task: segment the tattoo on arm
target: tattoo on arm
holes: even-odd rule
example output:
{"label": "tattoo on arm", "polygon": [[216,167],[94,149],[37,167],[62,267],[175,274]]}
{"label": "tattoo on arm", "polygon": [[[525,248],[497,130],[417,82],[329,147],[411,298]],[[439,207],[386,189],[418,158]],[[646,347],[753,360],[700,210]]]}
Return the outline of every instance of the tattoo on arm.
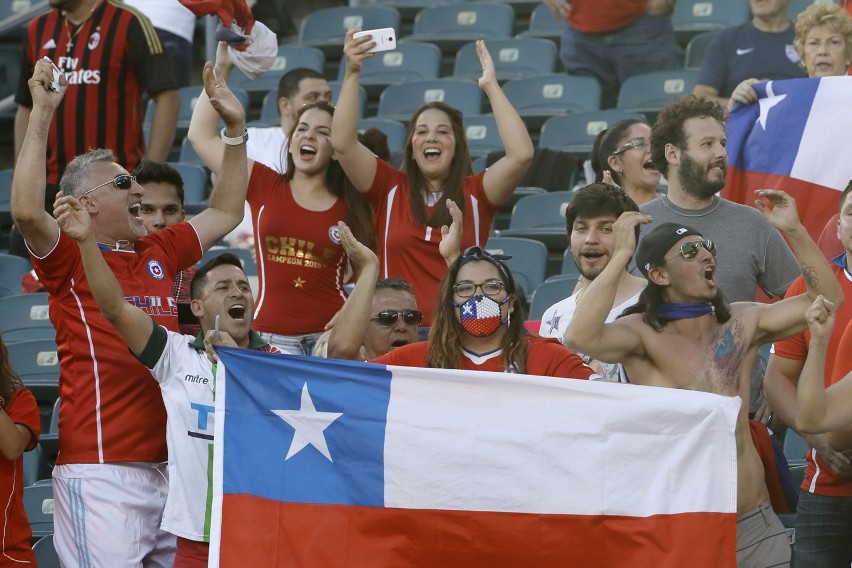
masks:
{"label": "tattoo on arm", "polygon": [[819,283],[816,270],[811,267],[806,265],[802,265],[802,275],[808,289],[813,290]]}

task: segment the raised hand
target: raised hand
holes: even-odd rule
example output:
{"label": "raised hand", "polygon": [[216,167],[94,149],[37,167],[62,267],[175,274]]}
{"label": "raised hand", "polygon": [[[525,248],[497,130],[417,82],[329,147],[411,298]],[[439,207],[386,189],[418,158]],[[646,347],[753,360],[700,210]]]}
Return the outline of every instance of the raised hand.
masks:
{"label": "raised hand", "polygon": [[205,351],[209,360],[214,363],[217,363],[218,359],[215,349],[216,346],[238,347],[238,346],[231,336],[226,332],[220,330],[216,338],[217,332],[214,330],[208,330],[205,334],[204,341]]}
{"label": "raised hand", "polygon": [[828,341],[832,333],[834,327],[836,311],[835,305],[824,297],[820,295],[813,302],[806,312],[806,319],[811,335],[811,341]]}
{"label": "raised hand", "polygon": [[755,84],[761,81],[757,79],[751,78],[739,83],[730,96],[728,104],[728,110],[732,109],[735,103],[739,103],[745,105],[757,102],[759,97],[753,86]]}
{"label": "raised hand", "polygon": [[618,219],[613,223],[612,228],[615,241],[615,253],[620,252],[626,252],[629,256],[633,255],[637,245],[635,227],[641,224],[646,224],[652,222],[652,217],[635,211],[626,211],[620,215]]}
{"label": "raised hand", "polygon": [[488,51],[483,40],[477,40],[475,45],[482,69],[482,74],[478,81],[478,84],[481,89],[485,89],[486,86],[490,84],[497,84],[496,73],[492,57]]}
{"label": "raised hand", "polygon": [[245,127],[245,110],[228,86],[226,80],[214,67],[212,63],[207,62],[204,67],[203,74],[204,88],[212,106],[221,117],[225,123],[228,134],[233,137],[241,135]]}
{"label": "raised hand", "polygon": [[356,239],[351,230],[344,222],[340,221],[338,225],[341,237],[341,243],[355,273],[360,274],[363,269],[370,265],[378,266],[378,260],[375,253]]}
{"label": "raised hand", "polygon": [[795,201],[791,196],[782,190],[766,189],[755,190],[755,194],[762,199],[755,200],[755,204],[771,225],[781,231],[788,232],[798,229],[801,225]]}
{"label": "raised hand", "polygon": [[447,199],[446,204],[452,218],[451,224],[449,227],[445,225],[441,227],[441,232],[442,238],[439,247],[439,251],[449,266],[461,254],[461,245],[463,229],[463,216],[462,212],[458,206],[453,200]]}
{"label": "raised hand", "polygon": [[347,72],[358,73],[361,71],[363,61],[368,58],[373,57],[376,53],[368,51],[376,45],[370,34],[354,39],[353,34],[361,30],[356,28],[348,30],[345,36],[344,47],[344,54]]}
{"label": "raised hand", "polygon": [[34,107],[38,106],[53,110],[57,108],[61,102],[68,88],[68,83],[64,73],[59,72],[59,82],[60,88],[59,92],[54,92],[50,86],[54,77],[54,67],[51,61],[45,57],[36,61],[32,77],[28,80],[28,84],[32,97]]}
{"label": "raised hand", "polygon": [[83,242],[92,235],[91,226],[91,220],[88,212],[82,203],[77,199],[71,196],[66,196],[59,192],[54,202],[54,215],[61,230],[70,237],[79,242]]}

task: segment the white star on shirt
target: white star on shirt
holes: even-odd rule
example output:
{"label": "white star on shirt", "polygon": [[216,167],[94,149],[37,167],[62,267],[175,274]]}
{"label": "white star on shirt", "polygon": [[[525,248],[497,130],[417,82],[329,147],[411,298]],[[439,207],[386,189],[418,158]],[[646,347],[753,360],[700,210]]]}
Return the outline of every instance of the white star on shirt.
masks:
{"label": "white star on shirt", "polygon": [[553,331],[559,327],[559,323],[562,315],[555,314],[552,318],[545,323],[550,326],[549,333],[553,334]]}
{"label": "white star on shirt", "polygon": [[343,414],[342,413],[326,412],[317,412],[308,390],[306,382],[302,389],[300,410],[271,410],[295,430],[294,435],[285,461],[298,453],[309,444],[313,446],[330,461],[332,460],[323,431]]}
{"label": "white star on shirt", "polygon": [[786,98],[787,94],[775,96],[772,87],[772,82],[768,82],[766,88],[767,97],[759,100],[760,112],[758,121],[765,132],[769,110],[778,104]]}

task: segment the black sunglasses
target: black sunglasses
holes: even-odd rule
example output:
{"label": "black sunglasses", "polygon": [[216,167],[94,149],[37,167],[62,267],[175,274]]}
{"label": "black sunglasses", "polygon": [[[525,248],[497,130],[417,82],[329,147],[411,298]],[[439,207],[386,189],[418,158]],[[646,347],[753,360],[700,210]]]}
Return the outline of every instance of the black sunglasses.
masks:
{"label": "black sunglasses", "polygon": [[371,320],[377,321],[381,325],[390,327],[396,324],[401,315],[406,325],[419,325],[423,319],[423,315],[420,311],[414,310],[404,310],[400,311],[394,310],[385,310],[378,313],[376,317],[371,317]]}
{"label": "black sunglasses", "polygon": [[710,253],[714,258],[716,255],[716,245],[709,239],[690,241],[682,244],[679,251],[664,260],[666,262],[678,255],[682,255],[685,259],[690,260],[695,258],[702,247]]}
{"label": "black sunglasses", "polygon": [[120,174],[110,180],[85,191],[81,195],[81,197],[95,190],[105,186],[111,183],[119,190],[129,190],[137,177],[129,174]]}

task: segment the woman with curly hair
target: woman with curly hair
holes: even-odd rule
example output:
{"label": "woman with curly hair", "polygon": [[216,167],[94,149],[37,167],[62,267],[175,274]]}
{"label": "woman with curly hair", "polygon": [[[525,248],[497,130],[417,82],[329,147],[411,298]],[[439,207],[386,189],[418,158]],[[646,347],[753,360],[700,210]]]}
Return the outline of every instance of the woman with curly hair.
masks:
{"label": "woman with curly hair", "polygon": [[30,543],[31,531],[23,505],[23,452],[31,450],[37,445],[40,432],[40,418],[37,404],[31,392],[23,386],[20,378],[10,365],[6,344],[0,338],[0,500],[3,504],[0,516],[4,529],[0,535],[0,567],[19,566],[36,563]]}

